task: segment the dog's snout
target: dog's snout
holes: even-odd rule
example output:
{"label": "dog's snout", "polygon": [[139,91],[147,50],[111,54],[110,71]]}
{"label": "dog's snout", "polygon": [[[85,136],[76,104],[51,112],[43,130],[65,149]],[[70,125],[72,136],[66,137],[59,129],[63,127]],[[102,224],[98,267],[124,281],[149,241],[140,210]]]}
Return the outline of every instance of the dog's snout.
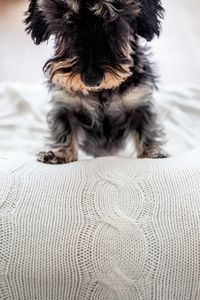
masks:
{"label": "dog's snout", "polygon": [[81,76],[81,80],[86,86],[91,87],[96,87],[100,86],[101,82],[102,84],[103,78],[103,73],[100,71],[94,70],[90,69],[92,70],[87,70],[87,71],[82,73]]}

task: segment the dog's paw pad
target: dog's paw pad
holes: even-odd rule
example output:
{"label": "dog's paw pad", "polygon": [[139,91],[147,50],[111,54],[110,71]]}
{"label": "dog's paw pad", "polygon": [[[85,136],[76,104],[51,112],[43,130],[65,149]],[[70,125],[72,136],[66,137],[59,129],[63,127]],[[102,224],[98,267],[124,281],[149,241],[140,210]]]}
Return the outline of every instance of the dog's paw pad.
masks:
{"label": "dog's paw pad", "polygon": [[158,159],[163,158],[167,158],[169,157],[168,153],[162,150],[157,150],[159,151],[153,150],[155,151],[151,151],[147,152],[146,158],[147,156],[147,158]]}
{"label": "dog's paw pad", "polygon": [[157,149],[153,150],[144,151],[142,155],[139,156],[139,158],[149,158],[154,159],[167,158],[169,157],[168,153],[161,149],[159,149],[155,150]]}
{"label": "dog's paw pad", "polygon": [[54,151],[47,151],[49,152],[42,151],[44,152],[40,152],[37,156],[37,161],[45,163],[52,163],[53,159],[54,161],[55,156],[53,152]]}
{"label": "dog's paw pad", "polygon": [[71,149],[56,149],[58,150],[46,151],[47,152],[43,151],[41,152],[37,155],[37,161],[40,162],[48,164],[63,164],[72,162],[77,161],[77,157],[73,152]]}

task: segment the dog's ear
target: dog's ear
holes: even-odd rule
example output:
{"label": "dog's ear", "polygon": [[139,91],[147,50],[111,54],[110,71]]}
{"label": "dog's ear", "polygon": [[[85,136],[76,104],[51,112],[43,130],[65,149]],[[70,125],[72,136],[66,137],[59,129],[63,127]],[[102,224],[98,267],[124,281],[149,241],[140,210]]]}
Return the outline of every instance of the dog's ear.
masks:
{"label": "dog's ear", "polygon": [[161,19],[163,18],[164,10],[161,4],[161,0],[140,0],[140,11],[139,15],[135,18],[134,24],[135,32],[140,36],[146,39],[147,41],[151,41],[154,37],[155,35],[159,36],[161,28]]}
{"label": "dog's ear", "polygon": [[49,37],[48,25],[47,24],[44,17],[38,7],[38,0],[30,0],[29,8],[25,14],[26,17],[24,21],[26,25],[26,32],[30,34],[34,42],[38,45],[42,42],[46,41]]}

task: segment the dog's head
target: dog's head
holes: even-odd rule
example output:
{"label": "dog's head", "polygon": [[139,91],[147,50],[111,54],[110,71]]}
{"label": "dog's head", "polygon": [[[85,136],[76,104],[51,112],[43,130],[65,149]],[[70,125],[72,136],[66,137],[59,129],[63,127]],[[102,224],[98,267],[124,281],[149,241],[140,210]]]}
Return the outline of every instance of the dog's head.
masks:
{"label": "dog's head", "polygon": [[52,82],[56,83],[73,92],[79,91],[86,94],[90,91],[98,91],[104,89],[112,89],[118,86],[130,76],[134,63],[133,55],[136,41],[139,35],[149,41],[156,35],[160,34],[160,20],[163,11],[160,0],[31,0],[29,8],[26,14],[27,33],[31,33],[33,39],[36,44],[46,41],[52,36],[55,38],[55,56],[46,63],[45,70],[48,71]]}

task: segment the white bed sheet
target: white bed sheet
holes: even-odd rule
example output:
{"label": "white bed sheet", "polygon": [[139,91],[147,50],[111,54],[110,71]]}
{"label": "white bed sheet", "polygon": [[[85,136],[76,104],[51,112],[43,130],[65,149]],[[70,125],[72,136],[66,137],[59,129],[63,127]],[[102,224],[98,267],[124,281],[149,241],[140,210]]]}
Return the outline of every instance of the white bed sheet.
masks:
{"label": "white bed sheet", "polygon": [[[8,154],[33,155],[37,153],[42,148],[45,143],[45,139],[48,135],[47,127],[45,117],[48,110],[50,96],[47,88],[43,85],[26,85],[18,83],[6,83],[0,83],[0,155],[4,156]],[[155,92],[155,97],[158,107],[162,114],[167,134],[168,142],[166,146],[167,151],[172,155],[176,155],[183,152],[200,147],[200,86],[195,86],[191,87],[162,87],[159,92]],[[128,151],[125,156],[129,156],[132,151]],[[81,153],[80,158],[86,158]]]}

